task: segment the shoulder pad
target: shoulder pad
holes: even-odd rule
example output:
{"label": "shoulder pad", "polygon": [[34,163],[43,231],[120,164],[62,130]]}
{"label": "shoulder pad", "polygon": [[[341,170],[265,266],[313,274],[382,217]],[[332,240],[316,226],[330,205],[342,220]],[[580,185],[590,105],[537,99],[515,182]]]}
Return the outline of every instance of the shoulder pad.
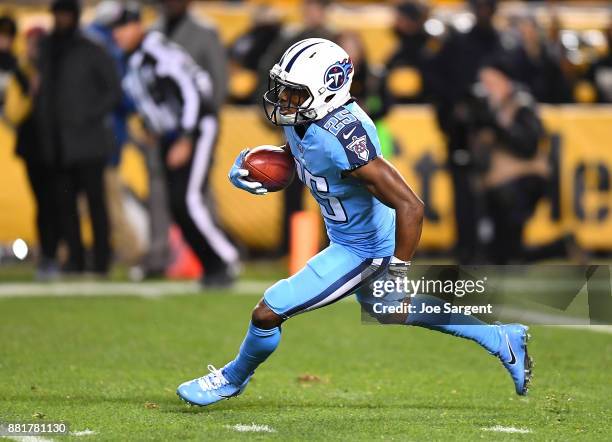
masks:
{"label": "shoulder pad", "polygon": [[343,169],[348,170],[362,166],[378,156],[377,148],[371,139],[363,125],[350,111],[344,108],[340,108],[315,123],[328,132],[333,135],[341,146],[344,153],[338,152],[335,154],[344,158],[341,162]]}

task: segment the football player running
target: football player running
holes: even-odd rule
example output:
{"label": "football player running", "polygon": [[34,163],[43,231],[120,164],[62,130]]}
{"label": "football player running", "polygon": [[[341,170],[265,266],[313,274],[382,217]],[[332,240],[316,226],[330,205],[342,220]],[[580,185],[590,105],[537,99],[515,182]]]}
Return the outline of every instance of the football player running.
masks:
{"label": "football player running", "polygon": [[[349,94],[353,73],[353,66],[346,52],[332,41],[314,38],[298,42],[288,49],[270,72],[269,87],[263,98],[265,114],[274,125],[282,126],[287,142],[285,147],[294,157],[298,177],[309,189],[321,208],[330,242],[328,247],[310,260],[298,273],[271,286],[253,310],[247,333],[235,359],[219,370],[210,364],[208,374],[180,385],[177,390],[179,397],[190,404],[204,406],[241,394],[258,366],[266,360],[279,345],[282,323],[293,316],[331,304],[353,293],[377,277],[406,275],[421,234],[424,205],[395,168],[381,156],[380,146],[374,124]],[[519,324],[487,324],[473,317],[462,315],[461,320],[450,319],[447,325],[439,325],[436,320],[408,315],[406,325],[417,325],[475,341],[500,360],[509,372],[519,395],[525,395],[531,375],[531,360],[527,353],[527,327]],[[260,196],[268,191],[261,184],[248,180],[248,171],[240,167],[248,150],[243,150],[228,174],[234,186]],[[419,303],[436,303],[434,297],[417,297]]]}

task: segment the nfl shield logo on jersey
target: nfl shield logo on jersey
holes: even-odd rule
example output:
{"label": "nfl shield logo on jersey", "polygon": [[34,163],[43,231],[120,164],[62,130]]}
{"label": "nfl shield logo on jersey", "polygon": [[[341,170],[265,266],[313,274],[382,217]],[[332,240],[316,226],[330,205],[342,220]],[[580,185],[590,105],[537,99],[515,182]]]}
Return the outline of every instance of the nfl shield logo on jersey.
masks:
{"label": "nfl shield logo on jersey", "polygon": [[346,146],[347,149],[354,152],[362,161],[367,161],[369,156],[369,152],[367,146],[366,135],[360,137],[352,136],[352,142]]}

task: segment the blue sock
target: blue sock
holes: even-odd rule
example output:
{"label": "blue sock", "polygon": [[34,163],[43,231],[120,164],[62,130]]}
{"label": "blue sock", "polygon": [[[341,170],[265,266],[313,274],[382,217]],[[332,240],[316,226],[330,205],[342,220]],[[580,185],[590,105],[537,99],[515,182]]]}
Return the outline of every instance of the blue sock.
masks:
{"label": "blue sock", "polygon": [[[409,315],[406,321],[406,325],[414,325],[434,330],[475,341],[491,353],[496,355],[501,345],[501,338],[498,325],[490,325],[485,323],[472,315],[466,315],[459,313],[441,313],[437,314],[433,313],[414,313]],[[436,306],[443,307],[444,302],[440,299],[433,296],[425,295],[417,295],[412,299],[411,304],[415,306],[417,312],[421,312],[421,305]]]}
{"label": "blue sock", "polygon": [[223,373],[227,380],[236,385],[241,385],[255,370],[259,365],[267,359],[269,355],[273,353],[280,341],[281,335],[280,327],[276,327],[272,329],[262,329],[257,327],[250,323],[247,333],[238,354],[234,360],[225,366]]}

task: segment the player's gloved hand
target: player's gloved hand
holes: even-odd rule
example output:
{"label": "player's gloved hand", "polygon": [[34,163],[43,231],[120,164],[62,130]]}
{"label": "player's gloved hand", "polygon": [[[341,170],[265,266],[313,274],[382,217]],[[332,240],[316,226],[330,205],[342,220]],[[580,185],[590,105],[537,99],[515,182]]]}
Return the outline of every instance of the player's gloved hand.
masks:
{"label": "player's gloved hand", "polygon": [[244,160],[250,149],[244,149],[237,157],[229,173],[229,179],[235,187],[257,195],[263,195],[267,193],[267,189],[263,187],[262,183],[250,181],[243,179],[249,175],[249,171],[241,167]]}
{"label": "player's gloved hand", "polygon": [[[404,288],[404,278],[407,278],[410,262],[404,261],[393,256],[384,272],[367,286],[360,288],[357,292],[357,296],[362,308],[362,312],[367,314],[371,318],[382,324],[404,324],[407,317],[407,313],[403,313],[398,309],[404,304],[408,305],[410,302],[410,293],[407,293]],[[380,305],[384,307],[395,308],[397,313],[389,313],[375,306]],[[394,283],[389,285],[388,282]]]}
{"label": "player's gloved hand", "polygon": [[407,277],[410,266],[410,261],[404,261],[397,258],[393,255],[387,269],[387,273],[390,277],[395,278],[402,278]]}

